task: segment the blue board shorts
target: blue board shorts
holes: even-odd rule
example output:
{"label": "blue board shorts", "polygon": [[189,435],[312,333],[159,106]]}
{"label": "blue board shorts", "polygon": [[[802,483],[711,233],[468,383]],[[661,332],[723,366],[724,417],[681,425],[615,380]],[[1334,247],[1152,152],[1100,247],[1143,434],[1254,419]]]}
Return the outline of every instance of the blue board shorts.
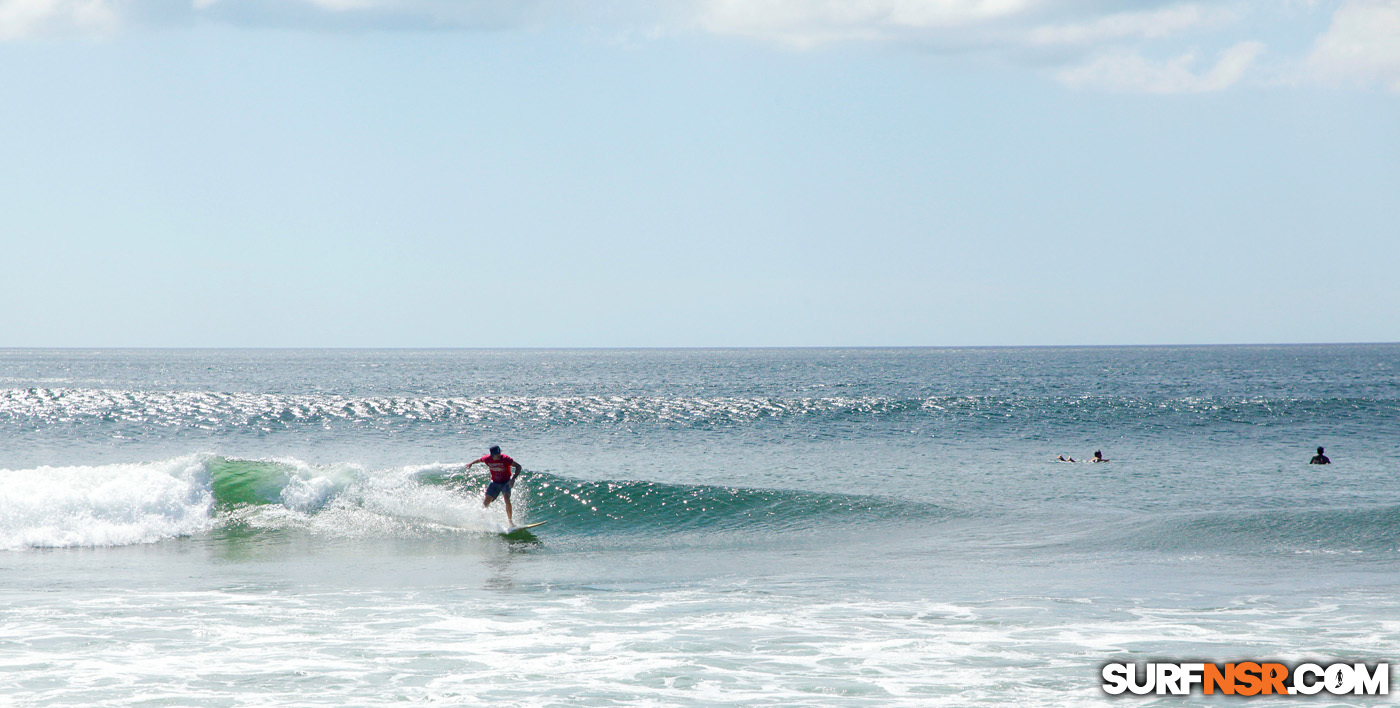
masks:
{"label": "blue board shorts", "polygon": [[496,482],[492,481],[488,486],[485,493],[486,497],[495,497],[504,493],[505,498],[510,498],[511,490],[511,486],[509,482]]}

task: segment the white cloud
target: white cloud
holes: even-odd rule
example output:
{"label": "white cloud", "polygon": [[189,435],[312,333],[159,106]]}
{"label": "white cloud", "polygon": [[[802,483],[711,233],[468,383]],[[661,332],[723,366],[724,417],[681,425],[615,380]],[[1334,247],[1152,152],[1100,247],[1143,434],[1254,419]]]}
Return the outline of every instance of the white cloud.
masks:
{"label": "white cloud", "polygon": [[1400,0],[1348,0],[1339,7],[1328,30],[1316,41],[1306,63],[1308,72],[1315,78],[1331,82],[1379,82],[1393,91],[1400,92]]}
{"label": "white cloud", "polygon": [[697,24],[712,33],[748,36],[802,46],[842,40],[870,40],[903,35],[920,31],[983,25],[1015,16],[1043,3],[1038,0],[706,0],[698,6]]}
{"label": "white cloud", "polygon": [[1032,43],[1042,45],[1079,45],[1134,38],[1154,39],[1167,37],[1184,31],[1225,24],[1237,18],[1237,12],[1221,7],[1206,7],[1196,4],[1182,4],[1146,11],[1118,13],[1071,24],[1047,25],[1034,28],[1027,35]]}
{"label": "white cloud", "polygon": [[311,4],[321,9],[333,12],[349,12],[376,9],[395,9],[392,3],[379,2],[375,0],[305,0]]}
{"label": "white cloud", "polygon": [[1157,93],[1197,93],[1224,90],[1240,81],[1263,50],[1263,45],[1257,42],[1242,42],[1226,50],[1213,67],[1198,72],[1196,52],[1189,52],[1162,62],[1155,62],[1134,51],[1124,50],[1102,53],[1088,63],[1058,72],[1057,79],[1074,88],[1101,89],[1115,91]]}
{"label": "white cloud", "polygon": [[0,41],[17,39],[38,34],[86,34],[110,31],[118,24],[118,15],[109,0],[0,0]]}
{"label": "white cloud", "polygon": [[[675,10],[679,5],[693,14],[695,0],[183,0],[190,3],[188,13],[203,22],[225,23],[243,26],[288,26],[310,31],[330,29],[337,32],[349,29],[409,31],[428,29],[501,30],[547,27],[611,28],[621,32],[653,27],[665,21],[674,26],[687,24],[675,20]],[[120,0],[129,4],[154,6],[171,0]]]}

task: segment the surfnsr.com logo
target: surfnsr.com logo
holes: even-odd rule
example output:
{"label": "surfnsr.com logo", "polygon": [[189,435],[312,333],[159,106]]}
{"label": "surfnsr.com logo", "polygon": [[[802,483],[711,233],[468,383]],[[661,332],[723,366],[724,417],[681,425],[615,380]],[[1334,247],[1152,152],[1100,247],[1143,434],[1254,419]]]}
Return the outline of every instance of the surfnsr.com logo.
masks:
{"label": "surfnsr.com logo", "polygon": [[1110,695],[1134,694],[1189,695],[1197,686],[1204,695],[1220,694],[1245,696],[1268,695],[1314,695],[1324,691],[1336,695],[1388,695],[1389,663],[1335,663],[1324,666],[1313,663],[1301,663],[1291,667],[1287,664],[1249,661],[1225,664],[1168,662],[1146,663],[1141,669],[1133,663],[1107,663],[1102,667],[1103,690]]}

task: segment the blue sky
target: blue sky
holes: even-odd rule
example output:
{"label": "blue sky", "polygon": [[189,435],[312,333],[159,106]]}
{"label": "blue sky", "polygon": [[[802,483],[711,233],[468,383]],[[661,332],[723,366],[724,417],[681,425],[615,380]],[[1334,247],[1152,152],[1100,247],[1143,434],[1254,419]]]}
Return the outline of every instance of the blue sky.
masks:
{"label": "blue sky", "polygon": [[1025,345],[1397,341],[1400,330],[1400,0],[1192,3],[996,0],[498,2],[494,0],[0,0],[0,297],[0,346],[370,346],[397,347]]}

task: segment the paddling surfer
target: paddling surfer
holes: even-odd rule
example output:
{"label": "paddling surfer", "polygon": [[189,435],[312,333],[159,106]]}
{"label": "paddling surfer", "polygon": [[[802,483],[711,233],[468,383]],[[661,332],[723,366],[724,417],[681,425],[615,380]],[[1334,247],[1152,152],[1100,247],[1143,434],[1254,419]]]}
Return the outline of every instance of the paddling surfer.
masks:
{"label": "paddling surfer", "polygon": [[466,469],[470,471],[471,467],[479,463],[486,465],[490,472],[491,480],[486,489],[482,508],[489,507],[497,496],[503,496],[509,525],[513,526],[513,512],[511,502],[511,492],[514,482],[524,468],[510,457],[502,454],[500,446],[491,446],[488,454],[468,464]]}

